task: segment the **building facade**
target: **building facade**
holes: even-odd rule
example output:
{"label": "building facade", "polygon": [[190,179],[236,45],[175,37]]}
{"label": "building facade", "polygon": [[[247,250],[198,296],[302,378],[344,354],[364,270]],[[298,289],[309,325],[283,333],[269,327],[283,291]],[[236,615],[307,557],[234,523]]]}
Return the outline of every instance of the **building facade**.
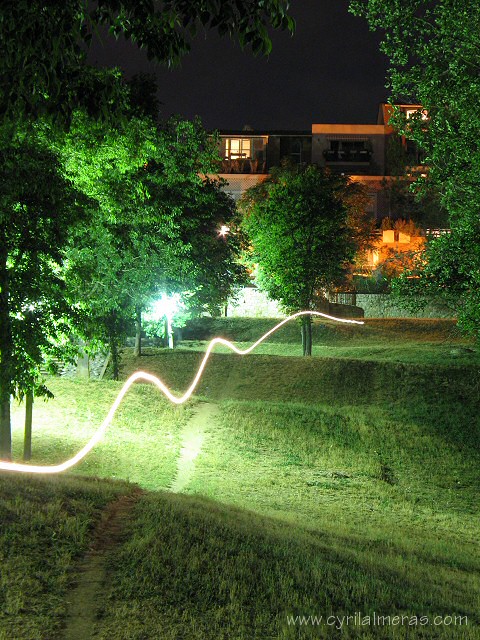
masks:
{"label": "building facade", "polygon": [[[369,211],[377,219],[391,216],[387,185],[394,174],[391,158],[391,148],[393,140],[400,145],[409,158],[415,158],[415,164],[419,162],[418,154],[406,139],[398,136],[390,123],[392,108],[387,104],[380,104],[376,124],[313,124],[309,131],[258,131],[247,125],[241,130],[219,131],[220,139],[221,175],[226,181],[228,191],[237,201],[245,190],[265,179],[273,166],[278,166],[285,158],[296,164],[314,164],[348,176],[353,180],[364,184],[369,195]],[[398,105],[407,118],[421,109],[421,105]]]}

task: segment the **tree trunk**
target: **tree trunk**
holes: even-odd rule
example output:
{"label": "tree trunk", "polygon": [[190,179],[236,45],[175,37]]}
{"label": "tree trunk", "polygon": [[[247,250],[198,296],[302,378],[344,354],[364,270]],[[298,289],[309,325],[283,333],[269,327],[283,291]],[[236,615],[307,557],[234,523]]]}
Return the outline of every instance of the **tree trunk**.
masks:
{"label": "tree trunk", "polygon": [[9,312],[9,282],[7,266],[8,251],[5,245],[0,246],[0,459],[7,460],[11,460],[12,451],[11,445],[10,397],[12,389],[12,354],[13,350],[11,324]]}
{"label": "tree trunk", "polygon": [[32,446],[32,428],[33,406],[33,401],[34,397],[33,390],[29,390],[26,394],[25,399],[25,420],[24,441],[24,445],[23,460],[28,462],[31,458]]}
{"label": "tree trunk", "polygon": [[136,333],[135,337],[134,356],[139,358],[142,354],[141,334],[142,330],[142,310],[140,306],[136,306],[136,314],[135,327]]}
{"label": "tree trunk", "polygon": [[168,347],[169,343],[169,325],[167,317],[165,315],[164,323],[163,347]]}
{"label": "tree trunk", "polygon": [[80,350],[79,354],[77,358],[76,373],[76,377],[85,379],[89,379],[90,375],[89,366],[89,358],[88,354],[87,354],[84,349],[85,344],[82,340],[80,343]]}
{"label": "tree trunk", "polygon": [[109,336],[111,356],[112,357],[113,379],[118,381],[119,377],[119,355],[118,344],[116,316],[116,312],[114,310],[110,315],[110,336]]}
{"label": "tree trunk", "polygon": [[310,315],[302,316],[301,332],[302,338],[302,342],[303,356],[312,356],[312,323]]}
{"label": "tree trunk", "polygon": [[312,355],[312,321],[311,317],[308,318],[307,329],[306,351],[305,355],[310,356]]}
{"label": "tree trunk", "polygon": [[110,348],[112,360],[113,380],[119,380],[119,356],[117,342],[115,337],[111,335],[110,344]]}
{"label": "tree trunk", "polygon": [[171,322],[171,318],[167,316],[166,325],[167,332],[168,338],[168,346],[171,350],[172,349],[174,348],[173,339],[173,331]]}

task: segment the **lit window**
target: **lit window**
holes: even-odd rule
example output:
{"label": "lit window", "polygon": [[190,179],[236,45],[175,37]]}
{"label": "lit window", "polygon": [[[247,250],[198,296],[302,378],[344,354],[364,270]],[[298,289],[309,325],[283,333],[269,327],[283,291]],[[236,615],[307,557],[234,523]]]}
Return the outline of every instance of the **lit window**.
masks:
{"label": "lit window", "polygon": [[225,159],[251,159],[251,139],[247,138],[227,138],[225,141]]}
{"label": "lit window", "polygon": [[[414,115],[415,114],[419,112],[419,109],[405,109],[405,114],[407,119],[411,119]],[[428,115],[427,111],[424,109],[420,111],[421,115],[421,119],[423,120],[427,120],[428,119]]]}

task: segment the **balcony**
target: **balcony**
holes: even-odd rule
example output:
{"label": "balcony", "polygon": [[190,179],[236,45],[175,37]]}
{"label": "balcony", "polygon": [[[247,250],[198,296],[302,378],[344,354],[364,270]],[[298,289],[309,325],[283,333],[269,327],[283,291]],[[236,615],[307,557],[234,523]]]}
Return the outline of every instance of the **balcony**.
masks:
{"label": "balcony", "polygon": [[238,158],[232,159],[224,158],[221,163],[221,173],[230,174],[263,174],[266,170],[265,162],[259,159],[245,158]]}

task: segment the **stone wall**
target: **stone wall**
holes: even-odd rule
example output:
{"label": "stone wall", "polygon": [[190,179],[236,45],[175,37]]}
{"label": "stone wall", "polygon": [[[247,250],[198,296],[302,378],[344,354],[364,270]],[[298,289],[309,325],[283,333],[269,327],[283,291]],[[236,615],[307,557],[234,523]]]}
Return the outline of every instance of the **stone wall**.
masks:
{"label": "stone wall", "polygon": [[278,303],[269,299],[265,293],[254,287],[245,287],[240,292],[239,296],[235,302],[230,302],[227,307],[227,317],[252,317],[257,318],[261,317],[272,318],[281,318],[287,315],[280,310]]}
{"label": "stone wall", "polygon": [[364,317],[385,317],[426,318],[452,318],[452,313],[447,309],[429,305],[422,311],[413,313],[403,308],[387,294],[360,294],[356,293],[356,304],[364,310]]}
{"label": "stone wall", "polygon": [[[242,289],[238,298],[234,303],[230,303],[227,307],[227,317],[275,318],[284,318],[287,314],[282,312],[277,302],[270,300],[265,293],[254,287],[247,287]],[[363,317],[363,311],[357,302],[357,306],[346,304],[338,304],[325,301],[317,310],[330,315],[346,318]]]}
{"label": "stone wall", "polygon": [[[327,303],[317,310],[339,317],[375,317],[380,318],[384,317],[425,318],[452,318],[452,313],[447,309],[429,305],[422,311],[413,313],[404,309],[388,294],[356,294],[355,299],[356,305]],[[254,287],[247,287],[241,290],[240,294],[235,302],[230,302],[227,307],[227,317],[278,318],[286,317],[286,313],[282,312],[277,302],[270,300],[265,293]]]}

